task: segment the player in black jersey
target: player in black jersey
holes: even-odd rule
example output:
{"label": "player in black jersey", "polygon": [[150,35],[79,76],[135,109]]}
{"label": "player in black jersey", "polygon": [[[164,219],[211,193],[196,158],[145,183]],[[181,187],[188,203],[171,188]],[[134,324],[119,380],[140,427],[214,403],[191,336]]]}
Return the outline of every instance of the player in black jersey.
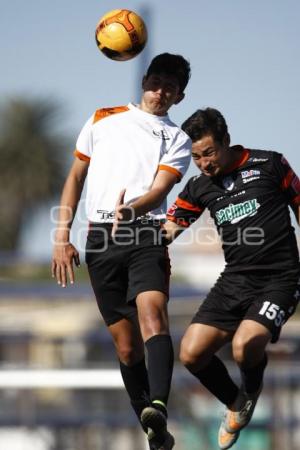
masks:
{"label": "player in black jersey", "polygon": [[[240,430],[249,423],[262,387],[264,369],[267,363],[266,348],[267,344],[278,340],[281,328],[294,312],[300,298],[299,257],[294,228],[291,223],[289,205],[293,211],[299,224],[300,198],[300,181],[283,156],[277,152],[245,149],[241,146],[230,146],[230,138],[225,120],[220,112],[211,108],[196,111],[181,127],[192,139],[192,158],[202,173],[190,179],[168,212],[166,227],[170,241],[201,216],[205,208],[209,210],[221,237],[226,263],[225,269],[195,315],[182,340],[180,358],[189,371],[200,380],[207,389],[226,405],[225,414],[219,432],[219,445],[221,449],[230,448],[238,438]],[[241,371],[241,387],[235,385],[223,362],[214,354],[228,341],[232,342],[233,356]]]}

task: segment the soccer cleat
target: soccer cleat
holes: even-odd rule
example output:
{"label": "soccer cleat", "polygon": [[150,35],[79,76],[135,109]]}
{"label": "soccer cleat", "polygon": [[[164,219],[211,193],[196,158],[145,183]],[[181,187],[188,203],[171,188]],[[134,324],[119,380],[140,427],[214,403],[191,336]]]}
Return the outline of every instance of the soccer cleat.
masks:
{"label": "soccer cleat", "polygon": [[234,403],[230,408],[226,408],[224,421],[224,425],[228,433],[234,433],[240,430],[246,426],[249,422],[253,414],[257,401],[262,389],[262,384],[256,393],[251,394],[247,393],[241,389],[240,390]]}
{"label": "soccer cleat", "polygon": [[146,427],[151,429],[155,434],[159,434],[161,431],[165,431],[167,428],[167,421],[166,417],[162,412],[155,408],[151,406],[144,408],[141,414],[141,421],[142,425]]}
{"label": "soccer cleat", "polygon": [[141,422],[144,427],[148,428],[148,437],[150,450],[171,450],[174,446],[175,442],[173,437],[167,430],[167,420],[164,414],[156,408],[150,406],[143,409],[141,416]]}
{"label": "soccer cleat", "polygon": [[173,436],[167,431],[163,434],[163,440],[158,439],[154,432],[151,429],[148,433],[148,437],[149,447],[150,450],[170,450],[174,447],[175,443]]}
{"label": "soccer cleat", "polygon": [[239,436],[240,432],[238,431],[234,433],[229,433],[226,429],[224,424],[223,420],[219,429],[218,438],[218,444],[221,450],[225,450],[228,449],[233,446],[233,445],[237,440]]}

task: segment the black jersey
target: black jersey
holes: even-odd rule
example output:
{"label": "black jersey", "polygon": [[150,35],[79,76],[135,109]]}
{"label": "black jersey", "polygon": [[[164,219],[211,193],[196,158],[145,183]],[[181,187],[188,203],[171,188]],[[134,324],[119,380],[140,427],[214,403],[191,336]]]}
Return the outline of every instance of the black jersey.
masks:
{"label": "black jersey", "polygon": [[290,212],[288,205],[300,205],[300,181],[283,156],[277,152],[258,150],[247,150],[240,147],[241,153],[241,159],[229,172],[215,177],[211,177],[201,174],[190,179],[168,212],[167,218],[186,228],[194,221],[199,218],[205,208],[208,208],[220,235],[226,263],[226,270],[233,271],[265,269],[282,269],[294,267],[299,264],[299,257],[294,227],[291,224]]}

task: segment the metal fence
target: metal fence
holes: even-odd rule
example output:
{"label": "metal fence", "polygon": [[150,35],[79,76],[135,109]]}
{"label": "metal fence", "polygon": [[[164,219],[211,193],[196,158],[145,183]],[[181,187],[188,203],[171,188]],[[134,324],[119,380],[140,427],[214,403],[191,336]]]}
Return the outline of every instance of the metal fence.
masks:
{"label": "metal fence", "polygon": [[[143,450],[147,448],[147,443],[144,435],[137,425],[136,418],[131,410],[117,370],[69,371],[2,371],[0,378],[0,396],[1,400],[0,425],[0,448],[14,450]],[[238,450],[298,450],[300,433],[300,364],[275,362],[271,364],[266,373],[264,390],[260,398],[251,423],[241,434],[239,440],[234,448]],[[176,367],[170,401],[170,430],[175,434],[177,450],[217,450],[217,435],[223,407],[181,367]],[[229,363],[229,369],[237,376],[235,368]]]}

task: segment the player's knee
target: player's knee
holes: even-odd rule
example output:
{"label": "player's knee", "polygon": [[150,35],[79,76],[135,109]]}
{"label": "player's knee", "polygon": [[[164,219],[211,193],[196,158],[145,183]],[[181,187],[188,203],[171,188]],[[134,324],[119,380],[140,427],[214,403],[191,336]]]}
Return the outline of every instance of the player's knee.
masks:
{"label": "player's knee", "polygon": [[232,343],[232,347],[233,357],[236,363],[240,366],[247,365],[249,361],[249,358],[251,361],[252,350],[251,341],[243,339],[244,338],[236,338],[238,339],[234,339]]}
{"label": "player's knee", "polygon": [[179,357],[181,362],[184,366],[188,368],[193,367],[197,361],[197,359],[193,353],[191,353],[185,349],[181,349],[180,352]]}
{"label": "player's knee", "polygon": [[193,348],[192,346],[188,345],[183,341],[181,344],[180,352],[179,356],[180,360],[185,367],[190,370],[199,370],[203,367],[205,366],[206,362],[200,353]]}
{"label": "player's knee", "polygon": [[239,366],[244,367],[249,367],[254,366],[260,362],[263,357],[265,350],[266,345],[268,341],[264,336],[260,336],[255,335],[251,336],[235,336],[232,342],[233,357],[235,361]]}
{"label": "player's knee", "polygon": [[140,350],[133,347],[134,346],[124,343],[126,344],[120,344],[116,346],[116,350],[119,360],[123,363],[130,366],[141,360],[143,356],[143,354]]}
{"label": "player's knee", "polygon": [[164,312],[159,310],[153,310],[146,316],[140,317],[140,325],[144,339],[146,340],[155,335],[160,334],[166,334],[169,332],[168,319]]}
{"label": "player's knee", "polygon": [[247,358],[247,352],[248,342],[241,338],[237,338],[233,340],[232,345],[232,350],[233,358],[238,365],[240,365],[244,364]]}
{"label": "player's knee", "polygon": [[123,363],[127,365],[129,365],[133,364],[133,353],[130,349],[120,348],[122,349],[117,349],[117,352],[119,360]]}

